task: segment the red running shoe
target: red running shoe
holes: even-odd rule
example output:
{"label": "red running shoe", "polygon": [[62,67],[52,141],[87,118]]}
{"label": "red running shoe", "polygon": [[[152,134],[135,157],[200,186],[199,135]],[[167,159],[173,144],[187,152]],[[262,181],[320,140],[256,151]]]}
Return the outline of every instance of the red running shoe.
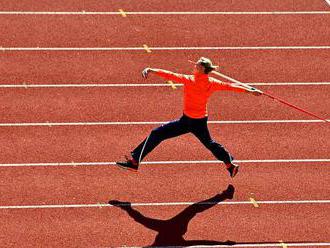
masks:
{"label": "red running shoe", "polygon": [[122,168],[127,170],[131,170],[136,172],[138,169],[139,165],[137,161],[133,158],[129,159],[126,155],[125,157],[126,161],[122,161],[116,162],[116,166],[117,165]]}
{"label": "red running shoe", "polygon": [[226,164],[227,170],[229,171],[230,175],[232,178],[235,177],[236,173],[237,174],[239,170],[239,165],[233,164],[235,163],[229,163],[231,164]]}

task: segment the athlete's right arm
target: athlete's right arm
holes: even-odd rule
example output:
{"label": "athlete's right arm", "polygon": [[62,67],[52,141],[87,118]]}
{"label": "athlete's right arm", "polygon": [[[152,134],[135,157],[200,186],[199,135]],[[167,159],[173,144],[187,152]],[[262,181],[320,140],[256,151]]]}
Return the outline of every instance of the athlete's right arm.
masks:
{"label": "athlete's right arm", "polygon": [[191,81],[191,77],[188,75],[180,74],[165,70],[162,69],[146,68],[142,71],[142,76],[145,78],[147,78],[149,74],[150,73],[154,73],[159,76],[167,80],[172,80],[176,82],[183,83],[185,84],[186,83]]}

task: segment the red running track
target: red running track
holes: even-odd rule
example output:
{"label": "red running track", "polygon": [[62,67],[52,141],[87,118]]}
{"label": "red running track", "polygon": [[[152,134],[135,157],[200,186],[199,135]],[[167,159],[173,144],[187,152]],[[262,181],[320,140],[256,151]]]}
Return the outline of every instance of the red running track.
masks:
{"label": "red running track", "polygon": [[133,16],[126,18],[119,16],[48,16],[39,15],[0,16],[0,32],[7,34],[0,38],[0,42],[3,47],[141,47],[144,43],[151,47],[222,46],[320,46],[326,46],[330,37],[330,31],[328,27],[330,20],[330,14],[319,15],[236,15],[232,16],[222,15],[214,15],[190,16],[188,21],[186,15],[162,16]]}
{"label": "red running track", "polygon": [[[106,122],[159,121],[166,122],[178,118],[182,115],[183,101],[182,102],[183,93],[182,86],[174,90],[169,87],[102,87],[100,88],[40,88],[0,89],[1,98],[0,103],[2,107],[0,109],[1,123],[50,122]],[[217,92],[211,97],[208,108],[209,120],[265,120],[310,119],[310,117],[296,110],[283,105],[266,97],[256,97],[252,95],[229,92]],[[323,94],[330,91],[330,85],[314,86],[309,86],[259,86],[260,90],[266,90],[286,100],[326,118],[330,118],[328,111],[330,104],[330,99]],[[158,78],[154,77],[144,83],[150,83]],[[141,107],[148,108],[148,111],[140,111]]]}
{"label": "red running track", "polygon": [[154,1],[142,0],[138,1],[130,0],[123,2],[119,2],[115,0],[94,0],[82,3],[74,0],[62,1],[55,2],[50,0],[40,2],[36,2],[32,0],[23,0],[18,2],[14,2],[10,0],[3,0],[0,4],[1,10],[6,11],[84,11],[117,11],[121,8],[127,11],[192,11],[196,10],[201,11],[300,11],[308,11],[312,10],[317,11],[328,10],[328,7],[325,1],[319,0],[297,0],[293,1],[273,0],[274,1],[255,0],[250,2],[237,0],[228,1],[226,0],[210,0],[206,2],[202,2],[197,0],[189,0],[184,4],[180,4],[175,0],[169,0],[165,2],[161,0],[152,0]]}
{"label": "red running track", "polygon": [[[152,126],[122,126],[80,127],[29,127],[1,128],[7,132],[1,133],[0,139],[4,146],[2,150],[2,163],[33,163],[60,162],[115,161],[127,154],[145,138],[151,130]],[[210,125],[210,132],[218,142],[224,144],[238,160],[271,159],[307,159],[328,158],[329,152],[328,140],[330,135],[328,125],[319,123],[309,124],[295,124],[221,125]],[[147,157],[149,161],[180,160],[196,160],[215,159],[192,134],[166,141]]]}
{"label": "red running track", "polygon": [[[112,208],[98,208],[94,209],[71,209],[27,210],[2,210],[0,214],[2,218],[6,220],[6,230],[1,231],[6,237],[1,244],[8,246],[35,245],[61,247],[74,247],[78,245],[82,247],[94,247],[96,243],[99,247],[144,246],[152,244],[155,240],[156,232],[144,227],[132,219],[123,210]],[[223,241],[230,240],[239,243],[249,242],[253,243],[272,242],[285,239],[291,242],[323,240],[327,237],[327,231],[329,224],[327,217],[330,210],[329,205],[311,206],[266,206],[255,210],[252,205],[246,206],[239,206],[228,206],[214,207],[190,220],[188,234],[184,237],[188,240],[206,240]],[[146,208],[142,207],[136,209],[147,217],[168,220],[182,211],[185,207],[168,207]],[[205,195],[202,200],[215,195]],[[17,228],[24,234],[17,234]],[[236,218],[232,217],[234,212]]]}
{"label": "red running track", "polygon": [[[110,200],[130,201],[134,203],[163,202],[196,202],[207,199],[224,190],[230,182],[236,186],[235,201],[247,201],[252,193],[256,200],[328,200],[330,175],[327,162],[292,163],[242,163],[242,170],[235,180],[230,180],[222,164],[198,164],[142,165],[139,173],[131,174],[111,166],[71,167],[0,167],[1,206],[92,203],[105,203]],[[222,29],[227,34],[220,37],[209,36],[205,45],[192,37],[202,35],[198,30],[191,29],[190,24],[200,26],[202,21],[195,17],[179,17],[165,26],[144,24],[145,20],[156,21],[157,17],[130,17],[126,19],[119,17],[43,16],[0,16],[1,21],[0,29],[9,35],[0,38],[2,46],[141,46],[144,42],[151,46],[214,45],[327,45],[329,33],[326,16],[266,16],[246,16],[208,17],[208,22],[215,23],[220,19],[224,26],[215,28],[218,33]],[[223,72],[245,82],[306,82],[329,81],[329,51],[323,49],[319,50],[170,51],[132,52],[1,52],[0,79],[1,84],[94,83],[145,83],[139,74],[146,65],[189,73],[191,69],[186,59],[195,59],[202,55],[210,57],[226,67]],[[78,121],[165,121],[181,116],[181,90],[146,87],[142,88],[48,89],[1,89],[1,123],[13,122]],[[0,209],[0,216],[3,221],[0,238],[5,247],[49,246],[54,247],[93,247],[144,246],[153,244],[157,233],[141,225],[121,209],[107,207],[103,208],[45,209]],[[230,240],[240,243],[277,242],[281,240],[296,242],[328,242],[330,204],[302,204],[260,205],[259,209],[250,205],[224,205],[216,206],[191,218],[180,219],[180,224],[189,221],[185,240],[208,240],[221,241]],[[0,140],[3,145],[1,163],[115,161],[135,146],[155,125],[120,126],[65,127],[1,127]],[[329,158],[329,127],[320,123],[299,124],[271,124],[209,125],[213,136],[233,153],[237,159],[266,159]],[[1,1],[1,10],[68,11],[116,11],[120,8],[132,11],[168,10],[187,11],[194,9],[220,11],[329,10],[324,1],[275,1],[269,2],[257,0],[251,2],[231,1],[210,1],[206,4],[199,1],[189,1],[190,5],[174,5],[174,1],[138,1],[121,3],[110,1],[91,1],[78,6],[75,1],[67,1],[61,5],[50,1],[36,4],[26,0],[15,4],[11,1]],[[222,120],[279,119],[302,119],[307,117],[263,98],[222,92],[210,102],[210,119]],[[275,94],[326,117],[329,113],[328,86],[263,86]],[[146,160],[210,160],[214,158],[190,135],[164,142]],[[180,213],[186,206],[134,207],[145,216],[166,220]],[[117,33],[105,24],[111,21],[122,29],[130,22],[134,28],[121,33],[108,44],[106,39]],[[165,37],[159,38],[155,35],[161,26]],[[140,41],[140,33],[146,33],[149,41]],[[179,27],[184,32],[191,31],[189,38],[177,31]],[[147,83],[161,83],[160,79],[152,78]],[[85,31],[78,30],[83,19]],[[189,25],[184,22],[185,18],[192,20]],[[70,34],[78,29],[75,38]],[[273,36],[272,29],[280,32]],[[10,21],[11,29],[5,26]]]}
{"label": "red running track", "polygon": [[[159,51],[148,54],[144,51],[130,52],[119,51],[115,52],[37,52],[6,52],[0,53],[0,83],[20,84],[24,82],[32,84],[64,83],[147,83],[142,78],[140,72],[147,66],[157,67],[184,73],[191,73],[191,65],[187,60],[195,60],[202,56],[210,57],[217,63],[224,67],[223,72],[244,82],[327,82],[329,73],[330,50],[262,50],[253,51],[249,50],[233,51],[222,50],[218,51]],[[156,78],[150,82],[162,82]]]}
{"label": "red running track", "polygon": [[[190,164],[173,164],[143,165],[140,172],[128,174],[126,171],[113,166],[90,166],[38,167],[2,167],[0,173],[2,180],[2,191],[1,206],[18,205],[86,204],[99,202],[104,203],[111,200],[131,201],[135,203],[158,202],[196,202],[214,194],[218,193],[225,189],[229,183],[234,183],[236,190],[235,201],[247,201],[253,194],[257,201],[268,200],[322,200],[327,199],[330,192],[328,187],[319,188],[326,185],[330,177],[329,168],[329,163],[312,162],[296,163],[286,163],[281,162],[264,164],[258,163],[242,163],[242,173],[233,180],[229,178],[223,165],[219,163],[207,164],[194,163]],[[199,179],[195,180],[197,174]]]}

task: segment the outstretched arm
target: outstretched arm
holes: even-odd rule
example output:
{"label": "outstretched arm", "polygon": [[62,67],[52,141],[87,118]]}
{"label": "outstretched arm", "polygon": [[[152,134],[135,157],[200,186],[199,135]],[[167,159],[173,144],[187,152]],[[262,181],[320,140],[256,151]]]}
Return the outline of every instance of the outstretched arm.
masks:
{"label": "outstretched arm", "polygon": [[120,208],[128,213],[128,215],[132,218],[137,222],[141,224],[147,228],[157,231],[158,231],[161,229],[163,221],[161,220],[150,218],[143,215],[138,211],[132,208],[130,202],[123,202],[116,200],[113,200],[109,201],[109,204]]}
{"label": "outstretched arm", "polygon": [[212,83],[215,90],[226,90],[238,92],[248,93],[258,96],[262,95],[262,93],[260,90],[248,87],[246,87],[243,85],[237,84],[235,83],[223,82],[219,80],[214,78],[210,78],[211,83]]}
{"label": "outstretched arm", "polygon": [[183,83],[185,84],[186,83],[191,81],[190,76],[182,74],[172,72],[167,70],[151,68],[145,68],[142,72],[142,76],[145,78],[147,78],[150,73],[156,74],[157,75],[167,80],[172,80],[176,82]]}

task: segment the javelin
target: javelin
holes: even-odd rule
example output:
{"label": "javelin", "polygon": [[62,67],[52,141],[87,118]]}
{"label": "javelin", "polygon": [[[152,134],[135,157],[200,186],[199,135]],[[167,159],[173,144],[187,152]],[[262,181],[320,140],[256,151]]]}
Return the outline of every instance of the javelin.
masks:
{"label": "javelin", "polygon": [[[297,110],[314,117],[318,119],[322,120],[325,122],[330,123],[329,121],[310,112],[292,104],[285,101],[266,92],[261,91],[263,95],[264,95],[270,98],[286,105]],[[227,79],[238,84],[246,87],[253,90],[257,88],[252,87],[249,85],[241,82],[237,80],[225,75],[221,73],[216,71],[212,71],[212,73]]]}
{"label": "javelin", "polygon": [[[266,92],[261,91],[263,95],[264,95],[283,104],[284,104],[299,111],[314,117],[328,123],[330,123],[329,121],[310,112],[292,104],[285,101]],[[217,71],[212,71],[212,73],[219,76],[229,80],[240,85],[244,87],[252,90],[256,90],[257,89],[247,84],[241,82],[235,79],[225,75]],[[194,63],[195,65],[195,62],[189,60],[190,63]]]}

